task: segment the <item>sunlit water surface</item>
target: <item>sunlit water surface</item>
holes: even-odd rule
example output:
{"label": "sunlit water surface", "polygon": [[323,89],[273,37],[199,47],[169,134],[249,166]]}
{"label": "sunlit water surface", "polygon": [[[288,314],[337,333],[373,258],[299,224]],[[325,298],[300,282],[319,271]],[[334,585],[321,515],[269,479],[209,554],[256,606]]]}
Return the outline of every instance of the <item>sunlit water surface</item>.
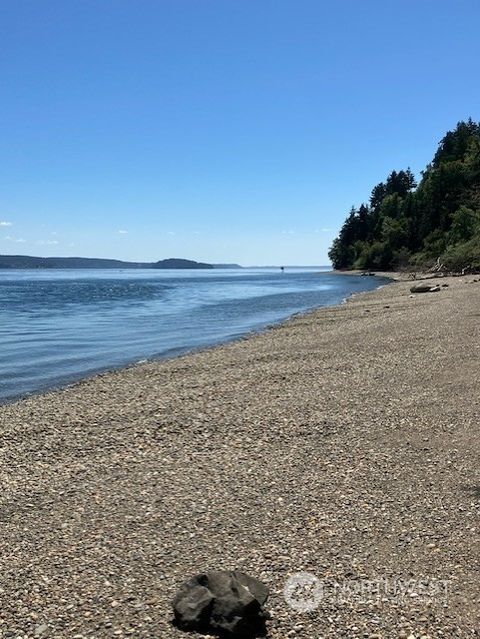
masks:
{"label": "sunlit water surface", "polygon": [[158,271],[146,270],[58,270],[28,271],[0,270],[0,402],[63,384],[99,371],[118,367],[141,360],[165,357],[232,339],[312,308],[339,303],[352,293],[375,288],[385,282],[375,277],[347,276],[316,270],[288,269],[282,274],[278,269],[245,269],[239,270]]}

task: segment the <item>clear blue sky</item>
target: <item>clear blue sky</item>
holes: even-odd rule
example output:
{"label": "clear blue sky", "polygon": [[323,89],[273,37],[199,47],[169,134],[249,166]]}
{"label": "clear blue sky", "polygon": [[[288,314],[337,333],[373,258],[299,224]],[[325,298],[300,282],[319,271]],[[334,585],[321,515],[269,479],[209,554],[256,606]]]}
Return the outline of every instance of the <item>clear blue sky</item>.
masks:
{"label": "clear blue sky", "polygon": [[441,136],[461,118],[480,119],[480,2],[476,0],[328,0],[3,0],[0,4],[0,253],[43,255],[75,255],[150,260],[173,256],[217,262],[237,261],[243,264],[326,264],[327,249],[351,205],[367,200],[372,187],[392,169],[410,166],[417,175],[431,157]]}

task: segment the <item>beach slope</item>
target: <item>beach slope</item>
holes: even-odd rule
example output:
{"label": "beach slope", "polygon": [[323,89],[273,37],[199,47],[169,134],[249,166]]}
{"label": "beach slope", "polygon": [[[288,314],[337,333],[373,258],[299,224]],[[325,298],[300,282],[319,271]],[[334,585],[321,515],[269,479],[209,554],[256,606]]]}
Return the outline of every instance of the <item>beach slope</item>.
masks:
{"label": "beach slope", "polygon": [[[263,580],[271,588],[269,634],[274,639],[336,637],[471,637],[479,631],[480,525],[480,283],[471,277],[441,280],[449,284],[438,293],[410,295],[410,284],[402,281],[353,298],[342,306],[320,309],[243,340],[164,362],[151,363],[95,377],[65,389],[0,407],[0,558],[0,637],[107,638],[129,636],[139,639],[187,636],[172,627],[170,601],[181,582],[196,573],[215,568],[239,569]],[[288,577],[303,570],[322,580],[323,594],[309,613],[289,608],[282,593]]]}

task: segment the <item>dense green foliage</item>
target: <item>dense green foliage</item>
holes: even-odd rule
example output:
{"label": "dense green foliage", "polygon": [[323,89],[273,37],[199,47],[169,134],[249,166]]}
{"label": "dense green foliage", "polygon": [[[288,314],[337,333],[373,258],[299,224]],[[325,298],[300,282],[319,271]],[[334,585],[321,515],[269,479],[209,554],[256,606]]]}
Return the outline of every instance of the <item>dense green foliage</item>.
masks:
{"label": "dense green foliage", "polygon": [[449,131],[441,141],[432,161],[423,173],[418,187],[412,173],[409,169],[391,173],[386,180],[373,188],[369,202],[351,210],[337,238],[330,249],[329,256],[335,268],[379,269],[420,268],[443,265],[446,270],[458,271],[463,269],[480,270],[480,124],[471,120],[460,122],[454,131]]}

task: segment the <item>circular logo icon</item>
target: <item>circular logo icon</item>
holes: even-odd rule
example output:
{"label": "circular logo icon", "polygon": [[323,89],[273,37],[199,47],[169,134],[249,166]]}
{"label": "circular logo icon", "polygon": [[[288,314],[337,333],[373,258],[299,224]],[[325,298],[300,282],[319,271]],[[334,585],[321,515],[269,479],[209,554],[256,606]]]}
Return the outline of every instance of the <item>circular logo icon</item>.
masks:
{"label": "circular logo icon", "polygon": [[294,610],[301,612],[309,612],[315,610],[318,606],[323,596],[323,587],[322,583],[316,576],[311,573],[305,572],[299,572],[290,576],[285,585],[284,590],[284,597],[287,604]]}

